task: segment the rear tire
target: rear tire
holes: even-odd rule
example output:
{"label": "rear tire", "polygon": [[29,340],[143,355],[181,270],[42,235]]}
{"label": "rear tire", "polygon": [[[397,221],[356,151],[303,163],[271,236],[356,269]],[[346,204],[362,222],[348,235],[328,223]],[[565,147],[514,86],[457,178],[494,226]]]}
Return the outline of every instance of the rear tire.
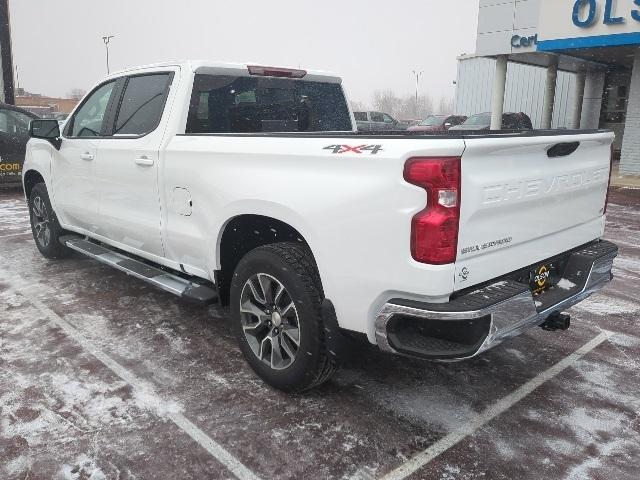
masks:
{"label": "rear tire", "polygon": [[238,264],[231,283],[231,307],[234,331],[241,350],[253,370],[267,383],[277,389],[287,392],[299,392],[311,389],[327,381],[337,367],[327,350],[321,306],[324,295],[315,263],[309,249],[300,244],[284,242],[259,247],[246,254]]}
{"label": "rear tire", "polygon": [[56,259],[68,257],[72,251],[59,242],[60,237],[68,233],[61,228],[51,204],[46,187],[45,183],[39,183],[34,186],[29,197],[29,207],[31,226],[32,231],[35,242],[38,249],[43,256],[50,259]]}

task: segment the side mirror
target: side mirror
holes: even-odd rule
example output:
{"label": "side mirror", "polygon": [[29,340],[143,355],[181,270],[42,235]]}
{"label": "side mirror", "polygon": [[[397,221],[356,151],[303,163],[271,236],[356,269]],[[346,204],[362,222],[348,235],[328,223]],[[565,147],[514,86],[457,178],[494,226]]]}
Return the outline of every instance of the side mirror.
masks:
{"label": "side mirror", "polygon": [[60,148],[61,140],[60,128],[57,120],[53,119],[35,119],[30,122],[29,131],[30,137],[40,139],[48,140],[58,149]]}
{"label": "side mirror", "polygon": [[449,128],[453,126],[453,124],[449,122],[445,123],[444,126],[445,128]]}

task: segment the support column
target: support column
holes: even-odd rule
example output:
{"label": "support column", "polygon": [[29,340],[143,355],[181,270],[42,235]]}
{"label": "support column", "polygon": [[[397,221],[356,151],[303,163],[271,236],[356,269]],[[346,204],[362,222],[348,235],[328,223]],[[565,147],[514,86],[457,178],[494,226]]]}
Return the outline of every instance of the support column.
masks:
{"label": "support column", "polygon": [[605,80],[605,73],[598,71],[587,72],[584,93],[580,129],[595,129],[599,128]]}
{"label": "support column", "polygon": [[621,175],[636,175],[640,176],[640,47],[636,52],[629,95],[629,102],[627,108],[626,122],[619,170]]}
{"label": "support column", "polygon": [[502,130],[502,118],[504,110],[504,101],[506,85],[508,59],[507,55],[498,55],[496,62],[496,69],[494,81],[492,99],[491,130]]}
{"label": "support column", "polygon": [[582,113],[584,94],[585,85],[586,77],[585,73],[579,72],[576,77],[575,94],[573,109],[572,125],[571,126],[572,129],[580,129]]}
{"label": "support column", "polygon": [[1,82],[0,98],[4,103],[15,104],[14,79],[10,25],[9,10],[8,0],[0,0],[0,32],[0,70]]}
{"label": "support column", "polygon": [[544,98],[542,120],[541,125],[541,129],[551,129],[554,110],[558,70],[558,56],[554,56],[550,59],[550,63],[547,69],[547,73]]}

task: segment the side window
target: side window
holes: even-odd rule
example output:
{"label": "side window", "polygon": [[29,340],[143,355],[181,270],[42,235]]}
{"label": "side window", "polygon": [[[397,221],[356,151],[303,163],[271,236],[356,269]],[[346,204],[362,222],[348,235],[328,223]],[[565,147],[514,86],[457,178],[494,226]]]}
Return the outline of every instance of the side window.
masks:
{"label": "side window", "polygon": [[385,123],[395,123],[395,121],[392,117],[387,114],[383,114],[383,118]]}
{"label": "side window", "polygon": [[115,84],[115,80],[99,87],[84,103],[75,114],[71,121],[71,137],[86,137],[101,136],[106,118],[107,109]]}
{"label": "side window", "polygon": [[157,128],[163,113],[170,77],[169,73],[162,73],[132,77],[128,79],[115,123],[114,135],[143,135],[151,132]]}
{"label": "side window", "polygon": [[366,112],[354,112],[354,117],[356,121],[367,121],[367,116]]}
{"label": "side window", "polygon": [[27,136],[31,117],[22,113],[6,109],[0,109],[0,132],[17,136]]}
{"label": "side window", "polygon": [[227,133],[352,131],[352,122],[341,85],[336,83],[309,81],[286,78],[274,78],[250,76],[237,76],[202,74],[196,74],[194,81],[185,133]]}
{"label": "side window", "polygon": [[374,122],[378,122],[382,123],[385,121],[384,116],[382,113],[375,112],[371,112],[370,117],[371,115],[371,121]]}

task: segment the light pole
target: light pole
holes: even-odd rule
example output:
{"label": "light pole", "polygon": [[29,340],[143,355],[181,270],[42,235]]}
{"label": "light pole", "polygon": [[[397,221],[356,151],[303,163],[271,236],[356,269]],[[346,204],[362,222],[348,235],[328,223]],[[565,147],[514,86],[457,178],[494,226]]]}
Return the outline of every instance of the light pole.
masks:
{"label": "light pole", "polygon": [[416,82],[415,104],[416,106],[416,116],[418,113],[418,106],[419,88],[419,84],[420,78],[423,74],[424,72],[423,71],[419,71],[413,70],[413,75],[415,76]]}
{"label": "light pole", "polygon": [[112,35],[110,36],[103,36],[102,38],[105,46],[106,52],[106,58],[107,74],[111,73],[110,72],[109,63],[109,46],[110,40],[115,37]]}

